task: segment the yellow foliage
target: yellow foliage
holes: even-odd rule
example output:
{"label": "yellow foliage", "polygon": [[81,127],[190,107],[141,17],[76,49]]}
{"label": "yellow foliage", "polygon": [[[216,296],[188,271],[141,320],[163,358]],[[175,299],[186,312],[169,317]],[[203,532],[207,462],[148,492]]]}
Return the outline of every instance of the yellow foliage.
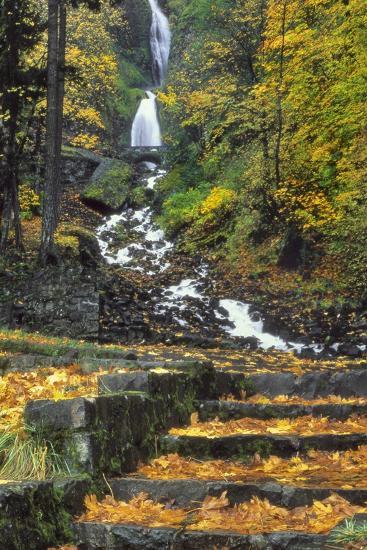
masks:
{"label": "yellow foliage", "polygon": [[203,215],[209,215],[219,211],[227,211],[232,208],[233,204],[235,200],[235,194],[232,190],[217,186],[212,188],[210,194],[203,202],[200,206],[200,213]]}
{"label": "yellow foliage", "polygon": [[21,184],[19,187],[19,202],[20,208],[22,212],[28,212],[37,207],[40,206],[40,198],[31,187],[25,184]]}
{"label": "yellow foliage", "polygon": [[288,179],[275,191],[274,196],[278,202],[280,212],[284,214],[288,222],[294,222],[305,231],[310,231],[320,229],[325,225],[331,223],[337,219],[337,212],[324,192],[315,185],[294,179]]}
{"label": "yellow foliage", "polygon": [[172,85],[168,86],[166,92],[160,91],[159,91],[157,95],[158,99],[165,107],[170,108],[171,108],[177,104],[178,97],[177,94],[174,89]]}
{"label": "yellow foliage", "polygon": [[70,144],[76,147],[79,147],[84,148],[90,150],[95,150],[97,149],[100,142],[100,138],[99,137],[95,135],[85,134],[78,134],[70,140]]}
{"label": "yellow foliage", "polygon": [[362,445],[360,448],[343,452],[329,452],[312,450],[304,457],[295,456],[289,459],[272,456],[266,459],[262,459],[256,455],[252,461],[247,464],[238,462],[219,460],[197,461],[174,454],[160,457],[154,460],[148,465],[141,466],[137,474],[152,479],[192,479],[219,480],[251,482],[271,478],[280,483],[290,484],[298,486],[320,486],[334,488],[338,487],[351,488],[357,486],[361,488],[367,488],[367,465],[365,459],[367,447]]}
{"label": "yellow foliage", "polygon": [[83,375],[77,366],[73,366],[66,368],[45,368],[22,373],[19,372],[9,373],[0,378],[0,430],[6,430],[17,431],[23,428],[23,413],[26,403],[31,400],[42,399],[66,399],[76,397],[81,395],[86,396],[96,395],[97,391],[97,373],[90,375]]}
{"label": "yellow foliage", "polygon": [[192,436],[219,437],[244,434],[301,435],[305,436],[309,435],[324,434],[338,434],[365,433],[367,426],[367,416],[351,417],[344,421],[338,421],[330,420],[326,417],[321,417],[303,416],[294,419],[290,418],[265,420],[261,420],[253,418],[245,418],[238,420],[231,420],[227,422],[214,421],[208,422],[198,423],[187,428],[172,428],[169,433],[176,436]]}
{"label": "yellow foliage", "polygon": [[67,229],[64,224],[60,224],[55,233],[54,241],[57,246],[64,250],[70,249],[73,254],[77,254],[79,250],[79,241],[77,237],[73,235],[67,234]]}

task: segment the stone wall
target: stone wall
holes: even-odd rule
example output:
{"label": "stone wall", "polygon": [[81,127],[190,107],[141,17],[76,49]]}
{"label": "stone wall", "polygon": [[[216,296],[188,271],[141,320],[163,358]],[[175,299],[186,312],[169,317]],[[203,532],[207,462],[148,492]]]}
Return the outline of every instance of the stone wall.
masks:
{"label": "stone wall", "polygon": [[195,361],[191,363],[180,362],[171,365],[172,371],[162,369],[154,370],[154,364],[146,363],[144,369],[136,363],[136,370],[131,366],[131,372],[99,376],[99,396],[92,398],[81,397],[62,401],[46,400],[28,401],[25,410],[25,421],[37,434],[41,434],[67,462],[69,470],[75,474],[87,473],[98,479],[102,473],[108,476],[116,476],[135,471],[139,462],[143,462],[155,455],[158,433],[167,431],[170,427],[188,425],[191,413],[195,410],[194,401],[203,395],[204,389],[206,394],[212,396],[211,388],[214,388],[215,370],[209,362]]}
{"label": "stone wall", "polygon": [[22,302],[15,303],[10,309],[10,326],[15,327],[21,327],[33,331],[51,332],[52,334],[85,339],[98,339],[99,331],[100,295],[97,287],[96,272],[92,270],[84,270],[80,267],[62,267],[45,269],[35,274],[26,284]]}

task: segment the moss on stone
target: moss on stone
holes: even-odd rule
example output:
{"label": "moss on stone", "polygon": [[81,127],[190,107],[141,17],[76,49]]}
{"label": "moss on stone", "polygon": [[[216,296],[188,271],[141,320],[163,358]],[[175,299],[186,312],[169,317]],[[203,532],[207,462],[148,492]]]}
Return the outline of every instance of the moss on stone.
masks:
{"label": "moss on stone", "polygon": [[129,194],[132,181],[133,173],[132,167],[127,163],[117,160],[113,160],[105,164],[84,190],[81,196],[83,200],[98,205],[104,209],[112,211],[116,210],[122,206],[126,201]]}
{"label": "moss on stone", "polygon": [[55,489],[52,483],[27,483],[1,488],[4,493],[3,499],[8,504],[0,510],[0,534],[1,548],[8,550],[35,550],[72,542],[72,516],[65,510],[63,499],[64,495],[62,491]]}

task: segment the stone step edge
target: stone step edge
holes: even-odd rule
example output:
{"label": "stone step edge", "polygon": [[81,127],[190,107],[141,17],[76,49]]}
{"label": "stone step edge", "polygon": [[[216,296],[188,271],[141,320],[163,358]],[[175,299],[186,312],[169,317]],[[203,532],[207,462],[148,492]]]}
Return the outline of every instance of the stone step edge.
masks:
{"label": "stone step edge", "polygon": [[154,528],[130,524],[106,524],[94,522],[74,523],[73,529],[77,545],[82,545],[83,549],[88,550],[99,548],[106,550],[122,550],[126,548],[137,548],[147,550],[156,550],[160,548],[203,550],[213,550],[213,548],[225,548],[229,550],[248,550],[256,548],[270,550],[290,549],[295,550],[320,550],[327,543],[328,535],[319,535],[293,531],[275,532],[252,535],[244,535],[233,532],[219,531],[188,531],[167,527]]}
{"label": "stone step edge", "polygon": [[315,500],[323,500],[335,492],[353,504],[361,505],[367,501],[367,489],[345,489],[338,487],[331,488],[315,487],[303,487],[279,482],[272,478],[256,481],[240,482],[220,480],[182,479],[167,479],[136,477],[111,478],[109,481],[114,497],[118,500],[128,501],[134,496],[142,492],[147,493],[155,500],[174,500],[179,507],[189,507],[192,503],[202,502],[206,496],[212,496],[219,497],[225,490],[231,506],[247,501],[256,496],[262,499],[268,499],[273,505],[291,508],[309,505]]}
{"label": "stone step edge", "polygon": [[159,440],[161,452],[165,454],[176,452],[185,456],[192,456],[202,459],[209,457],[232,459],[253,456],[256,452],[261,456],[277,455],[283,457],[288,457],[300,452],[306,452],[312,449],[329,451],[354,449],[367,443],[367,433],[351,434],[344,435],[326,434],[307,436],[257,435],[258,434],[220,436],[216,437],[162,435]]}
{"label": "stone step edge", "polygon": [[345,419],[354,414],[363,415],[367,415],[367,404],[339,403],[312,404],[276,403],[247,403],[244,401],[229,401],[221,399],[219,400],[208,400],[200,401],[198,406],[199,418],[202,421],[212,420],[217,417],[221,420],[236,419],[248,417],[253,418],[264,419],[294,417],[310,415],[315,417],[322,416],[337,419]]}

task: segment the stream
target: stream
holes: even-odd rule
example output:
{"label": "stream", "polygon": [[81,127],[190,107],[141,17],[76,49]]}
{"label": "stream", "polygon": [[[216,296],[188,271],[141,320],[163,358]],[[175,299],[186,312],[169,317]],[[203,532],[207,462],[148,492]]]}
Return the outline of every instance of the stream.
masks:
{"label": "stream", "polygon": [[[126,209],[119,214],[108,217],[98,229],[97,234],[102,254],[108,263],[142,273],[158,280],[158,285],[149,290],[154,314],[158,319],[169,320],[176,326],[189,332],[193,329],[208,336],[215,327],[215,334],[228,338],[236,338],[257,339],[257,344],[264,349],[272,348],[287,351],[299,351],[305,346],[299,343],[288,342],[278,336],[264,331],[264,323],[259,314],[250,313],[250,305],[230,298],[220,299],[213,296],[208,265],[201,261],[197,264],[188,266],[186,275],[177,282],[170,274],[170,269],[174,270],[173,260],[175,253],[175,244],[166,239],[164,233],[155,222],[152,209],[148,206],[137,210]],[[169,23],[156,0],[149,0],[152,13],[150,36],[152,63],[152,79],[155,86],[159,87],[163,85],[167,71],[171,40]],[[163,144],[155,94],[150,90],[145,90],[146,97],[141,102],[132,125],[131,136],[131,146],[157,148]],[[154,191],[156,183],[167,173],[152,162],[145,162],[141,181],[146,188]],[[128,234],[129,244],[121,248],[114,246],[116,235],[121,229]],[[313,345],[315,351],[321,351],[322,347]],[[173,280],[165,285],[164,280]]]}

